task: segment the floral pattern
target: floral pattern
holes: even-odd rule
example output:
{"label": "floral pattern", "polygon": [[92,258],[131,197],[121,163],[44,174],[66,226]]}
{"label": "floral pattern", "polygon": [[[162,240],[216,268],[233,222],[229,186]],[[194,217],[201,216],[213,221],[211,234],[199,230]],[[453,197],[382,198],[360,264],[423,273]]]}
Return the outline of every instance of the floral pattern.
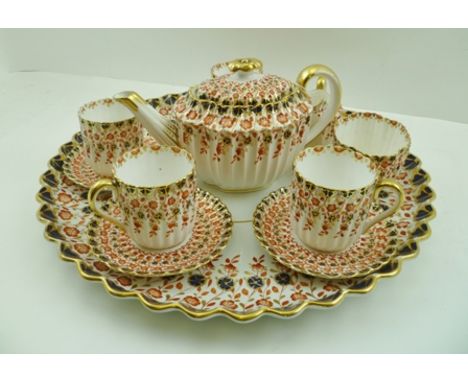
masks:
{"label": "floral pattern", "polygon": [[101,178],[88,163],[86,158],[85,149],[80,145],[74,145],[69,149],[67,150],[67,154],[66,158],[64,162],[64,172],[70,180],[79,185],[86,188],[90,187],[97,181]]}
{"label": "floral pattern", "polygon": [[[50,169],[41,176],[42,187],[37,196],[41,205],[37,216],[45,223],[45,236],[61,244],[61,258],[77,263],[81,273],[88,279],[102,281],[104,286],[115,296],[138,296],[140,301],[153,310],[179,309],[191,317],[201,319],[221,314],[240,321],[252,321],[268,313],[284,317],[295,316],[308,306],[335,306],[349,293],[363,293],[372,289],[379,278],[397,274],[403,259],[414,257],[418,251],[417,241],[427,237],[430,233],[427,221],[433,217],[435,212],[431,204],[434,194],[428,183],[428,175],[420,167],[420,161],[410,154],[397,177],[405,191],[405,201],[401,210],[392,218],[397,224],[397,253],[395,258],[382,268],[366,277],[332,281],[303,275],[291,270],[261,253],[242,252],[241,256],[237,246],[250,239],[244,236],[241,241],[233,240],[220,257],[192,272],[176,276],[156,278],[129,276],[113,270],[88,249],[90,245],[86,229],[93,218],[83,188],[70,181],[63,172],[64,153],[50,161]],[[252,288],[247,281],[254,275],[262,280],[263,286]],[[232,279],[232,287],[223,290],[217,282],[225,277]],[[66,221],[60,217],[59,211],[69,211],[72,216],[66,215]],[[67,227],[74,227],[78,231],[69,236]],[[379,199],[384,206],[387,199],[383,196]],[[241,230],[244,225],[238,225],[236,229]]]}
{"label": "floral pattern", "polygon": [[[149,251],[138,248],[127,234],[108,221],[101,219],[92,219],[88,226],[88,235],[95,255],[111,268],[126,274],[150,277],[168,276],[193,270],[213,260],[220,255],[222,250],[227,244],[231,235],[232,221],[230,213],[222,202],[208,192],[198,190],[196,197],[196,210],[195,223],[189,241],[177,249],[161,251]],[[107,208],[115,212],[115,217],[119,217],[119,209]]]}
{"label": "floral pattern", "polygon": [[309,121],[308,117],[304,122],[299,124],[297,128],[291,126],[284,129],[273,129],[267,133],[251,132],[252,133],[240,132],[232,132],[226,131],[214,134],[204,125],[180,125],[178,130],[181,137],[180,141],[184,147],[189,147],[197,150],[198,154],[205,155],[210,155],[211,160],[217,162],[224,162],[228,159],[230,165],[238,163],[242,164],[245,159],[245,155],[250,152],[254,152],[255,155],[252,161],[252,166],[262,162],[266,157],[269,160],[276,160],[287,150],[286,154],[290,154],[301,147],[305,132],[305,128]]}
{"label": "floral pattern", "polygon": [[289,124],[292,120],[305,119],[312,109],[310,98],[299,85],[275,75],[265,75],[260,78],[243,82],[230,80],[231,74],[227,74],[204,82],[199,85],[190,89],[188,93],[184,93],[175,103],[174,108],[175,118],[181,121],[195,125],[202,124],[209,125],[212,130],[254,130],[279,127]]}
{"label": "floral pattern", "polygon": [[83,117],[85,112],[99,107],[109,107],[115,104],[116,101],[109,99],[90,102],[79,109],[79,117],[83,141],[85,156],[89,164],[94,170],[102,175],[110,175],[113,163],[122,153],[128,150],[142,145],[144,137],[144,132],[142,124],[133,117],[129,119],[110,123],[104,123],[88,120]]}

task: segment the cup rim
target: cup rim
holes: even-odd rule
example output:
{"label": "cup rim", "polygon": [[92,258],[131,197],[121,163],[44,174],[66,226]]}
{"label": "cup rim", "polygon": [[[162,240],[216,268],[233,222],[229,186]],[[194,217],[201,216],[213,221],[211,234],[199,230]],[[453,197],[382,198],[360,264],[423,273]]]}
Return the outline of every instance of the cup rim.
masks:
{"label": "cup rim", "polygon": [[[308,147],[302,150],[295,158],[293,164],[293,170],[296,177],[300,177],[306,184],[326,190],[334,192],[353,192],[365,190],[377,183],[379,179],[379,174],[376,162],[372,158],[353,148],[348,146],[329,144],[331,145],[317,145],[312,147]],[[333,188],[308,179],[301,173],[297,167],[298,162],[304,158],[309,152],[318,155],[326,152],[333,152],[337,154],[341,154],[345,152],[351,154],[359,161],[363,161],[374,176],[372,182],[361,187],[355,188]]]}
{"label": "cup rim", "polygon": [[[410,134],[405,125],[396,120],[385,117],[378,113],[354,111],[342,111],[342,112],[335,122],[333,130],[333,135],[336,141],[339,145],[351,148],[367,156],[380,159],[387,158],[395,158],[400,155],[409,152],[412,143]],[[359,119],[368,119],[368,117],[374,117],[374,119],[384,123],[392,128],[396,128],[400,132],[404,139],[405,145],[397,150],[397,151],[390,154],[381,155],[377,154],[369,154],[354,146],[346,144],[339,139],[337,135],[337,131],[340,127],[344,126],[353,121]]]}
{"label": "cup rim", "polygon": [[87,118],[86,119],[83,115],[85,111],[95,105],[102,106],[106,104],[118,104],[120,103],[112,98],[107,97],[107,98],[98,99],[96,100],[90,101],[80,106],[78,110],[78,116],[81,121],[85,121],[93,125],[103,125],[107,124],[110,125],[118,123],[129,123],[134,121],[136,117],[134,115],[129,118],[114,120],[116,121],[98,121]]}
{"label": "cup rim", "polygon": [[[195,177],[195,163],[192,155],[186,150],[177,146],[166,146],[155,143],[148,146],[141,146],[124,152],[119,157],[112,165],[112,177],[114,181],[127,187],[138,189],[158,189],[167,188],[174,184],[176,184],[192,176]],[[183,154],[189,160],[191,167],[190,171],[183,176],[168,183],[159,185],[136,185],[123,180],[116,175],[116,168],[123,165],[123,163],[130,159],[130,157],[138,157],[144,152],[149,152],[158,153],[162,151],[171,151],[175,154]]]}

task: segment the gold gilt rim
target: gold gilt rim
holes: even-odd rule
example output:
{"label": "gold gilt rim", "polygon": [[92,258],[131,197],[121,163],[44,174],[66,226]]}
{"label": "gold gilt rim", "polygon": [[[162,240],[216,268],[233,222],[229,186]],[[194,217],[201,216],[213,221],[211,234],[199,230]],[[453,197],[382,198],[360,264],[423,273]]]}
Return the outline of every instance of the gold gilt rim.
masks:
{"label": "gold gilt rim", "polygon": [[[207,191],[197,188],[197,197],[200,197],[212,202],[218,213],[218,218],[223,219],[223,230],[220,236],[220,241],[214,250],[209,255],[193,266],[182,268],[176,271],[171,272],[149,273],[133,271],[127,268],[123,268],[109,264],[107,259],[100,254],[96,253],[93,245],[91,245],[91,254],[105,262],[108,267],[114,271],[133,276],[142,277],[165,277],[178,275],[195,270],[218,258],[226,247],[232,235],[232,229],[233,223],[231,214],[224,203],[217,197]],[[91,219],[87,226],[87,236],[90,240],[89,231],[94,229],[90,226],[95,222],[99,222],[103,220],[102,218],[96,217]]]}
{"label": "gold gilt rim", "polygon": [[[366,156],[378,161],[382,160],[386,158],[392,160],[398,156],[407,155],[410,151],[412,143],[412,140],[408,130],[404,124],[396,120],[385,117],[378,113],[370,112],[352,111],[352,113],[349,117],[344,109],[338,111],[343,118],[342,119],[334,121],[333,138],[342,145],[361,152]],[[405,145],[392,154],[381,155],[373,154],[369,154],[354,146],[343,142],[339,139],[336,132],[340,127],[348,125],[349,123],[361,118],[366,120],[366,115],[370,115],[381,118],[374,119],[378,122],[383,122],[386,126],[390,126],[392,128],[398,128],[405,140]],[[391,123],[395,121],[395,124]]]}
{"label": "gold gilt rim", "polygon": [[[186,150],[178,146],[170,146],[162,145],[158,143],[154,143],[146,146],[144,141],[142,146],[129,150],[120,155],[120,156],[114,164],[112,170],[113,178],[115,182],[129,188],[142,190],[143,189],[151,190],[156,189],[169,189],[172,185],[191,180],[195,177],[195,162],[192,155]],[[170,151],[176,155],[183,155],[190,162],[191,168],[185,175],[169,183],[154,186],[152,185],[136,185],[122,179],[116,174],[116,170],[124,166],[127,161],[138,159],[142,154],[147,153],[159,154],[161,152],[168,152]]]}
{"label": "gold gilt rim", "polygon": [[[293,172],[295,179],[303,181],[308,187],[315,189],[321,189],[335,193],[345,194],[351,192],[362,192],[374,186],[378,183],[379,179],[377,168],[377,164],[368,156],[362,153],[356,149],[350,146],[346,146],[339,144],[329,144],[327,145],[316,145],[312,147],[307,147],[301,151],[301,156],[297,155],[293,162]],[[353,159],[359,162],[363,161],[368,169],[374,177],[374,180],[370,183],[364,186],[356,188],[348,188],[342,189],[327,187],[317,182],[313,182],[306,177],[298,168],[298,164],[305,159],[306,156],[311,155],[318,156],[328,153],[340,155],[352,154]],[[315,151],[319,149],[321,151]]]}
{"label": "gold gilt rim", "polygon": [[[255,210],[253,216],[253,225],[256,237],[261,245],[273,259],[288,268],[300,273],[323,279],[332,280],[349,279],[363,277],[367,276],[373,272],[377,271],[392,261],[397,253],[398,249],[396,245],[391,246],[393,252],[373,267],[372,266],[364,271],[355,273],[348,275],[339,275],[323,274],[314,272],[295,266],[276,254],[276,251],[272,250],[263,236],[261,228],[262,224],[260,223],[261,219],[260,215],[265,215],[265,208],[271,203],[275,201],[280,197],[290,192],[289,188],[282,187],[274,191],[273,191],[260,201]],[[420,228],[420,224],[418,224],[415,229]]]}
{"label": "gold gilt rim", "polygon": [[[238,322],[245,322],[254,320],[265,314],[286,318],[297,315],[309,307],[318,307],[329,308],[337,306],[345,299],[348,294],[365,294],[372,291],[380,280],[398,275],[401,270],[402,263],[406,260],[414,258],[419,254],[419,250],[418,242],[426,239],[431,236],[431,231],[429,225],[427,225],[427,233],[422,236],[406,241],[404,246],[412,248],[407,254],[398,256],[388,264],[393,264],[392,269],[385,273],[374,273],[368,276],[371,280],[365,288],[347,289],[343,290],[336,299],[328,301],[305,301],[293,309],[287,311],[268,307],[263,307],[255,311],[246,314],[236,313],[223,308],[217,308],[205,311],[194,311],[186,307],[179,303],[157,304],[150,303],[141,293],[133,291],[114,290],[104,276],[89,275],[85,270],[86,266],[81,259],[75,259],[67,257],[64,253],[66,246],[63,242],[47,235],[47,228],[54,225],[49,221],[40,216],[40,209],[50,204],[40,199],[38,191],[36,198],[40,205],[36,215],[39,221],[45,224],[44,238],[49,241],[59,244],[60,253],[60,257],[63,261],[74,262],[77,267],[80,276],[87,280],[101,282],[105,290],[110,294],[117,297],[131,297],[136,298],[146,307],[155,311],[179,310],[188,316],[195,319],[204,319],[219,315],[224,315]],[[430,214],[418,222],[421,224],[426,223],[436,217],[436,212],[433,206]],[[431,197],[424,202],[425,205],[430,205],[436,197],[435,191],[431,189]],[[48,161],[48,170],[57,175],[57,172]],[[41,185],[47,188],[50,188],[43,180],[43,174],[40,178]],[[427,173],[428,180],[421,185],[428,185],[431,179]],[[76,139],[76,134],[73,139],[77,143]]]}

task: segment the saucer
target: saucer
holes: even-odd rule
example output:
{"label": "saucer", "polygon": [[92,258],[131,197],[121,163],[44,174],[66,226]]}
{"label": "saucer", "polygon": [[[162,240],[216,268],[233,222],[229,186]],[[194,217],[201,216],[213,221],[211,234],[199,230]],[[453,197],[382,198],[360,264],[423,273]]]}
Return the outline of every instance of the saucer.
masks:
{"label": "saucer", "polygon": [[[96,173],[87,162],[85,155],[85,151],[80,132],[74,136],[72,144],[66,145],[61,149],[64,154],[63,171],[68,178],[76,184],[85,188],[89,188],[97,181],[103,177]],[[157,142],[155,139],[149,136],[146,136],[143,144],[149,146]]]}
{"label": "saucer", "polygon": [[291,228],[290,217],[290,191],[286,188],[282,188],[271,193],[259,203],[254,214],[254,227],[256,235],[261,244],[276,261],[293,270],[308,275],[328,279],[339,279],[359,277],[365,276],[379,269],[391,261],[397,252],[398,234],[396,223],[391,219],[386,219],[374,225],[352,246],[344,251],[333,253],[327,253],[311,249],[301,242]]}
{"label": "saucer", "polygon": [[[108,221],[101,218],[93,217],[88,226],[88,235],[93,254],[113,270],[130,275],[148,277],[158,277],[175,275],[191,271],[204,265],[217,258],[226,246],[231,236],[233,225],[231,215],[227,208],[218,198],[206,191],[198,189],[196,196],[196,215],[192,234],[186,242],[173,249],[159,250],[143,249],[137,246],[127,233]],[[117,216],[120,212],[117,206],[107,203],[106,208],[108,212]]]}

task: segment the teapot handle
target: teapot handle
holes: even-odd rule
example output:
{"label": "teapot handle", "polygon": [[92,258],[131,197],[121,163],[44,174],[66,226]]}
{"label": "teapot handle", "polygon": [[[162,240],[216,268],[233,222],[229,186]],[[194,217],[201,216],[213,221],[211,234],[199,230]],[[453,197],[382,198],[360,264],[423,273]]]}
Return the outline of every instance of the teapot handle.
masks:
{"label": "teapot handle", "polygon": [[223,74],[232,73],[239,71],[245,72],[256,71],[263,74],[263,63],[259,59],[253,58],[242,58],[216,64],[211,68],[211,74],[212,78],[216,78]]}
{"label": "teapot handle", "polygon": [[329,95],[326,101],[327,102],[327,106],[323,114],[310,130],[307,137],[307,142],[309,142],[321,133],[332,119],[333,119],[341,105],[341,95],[342,93],[340,79],[328,66],[316,64],[318,65],[312,65],[305,68],[300,72],[297,79],[297,83],[306,89],[307,84],[312,77],[317,77],[317,89],[323,89],[327,84],[330,89]]}

